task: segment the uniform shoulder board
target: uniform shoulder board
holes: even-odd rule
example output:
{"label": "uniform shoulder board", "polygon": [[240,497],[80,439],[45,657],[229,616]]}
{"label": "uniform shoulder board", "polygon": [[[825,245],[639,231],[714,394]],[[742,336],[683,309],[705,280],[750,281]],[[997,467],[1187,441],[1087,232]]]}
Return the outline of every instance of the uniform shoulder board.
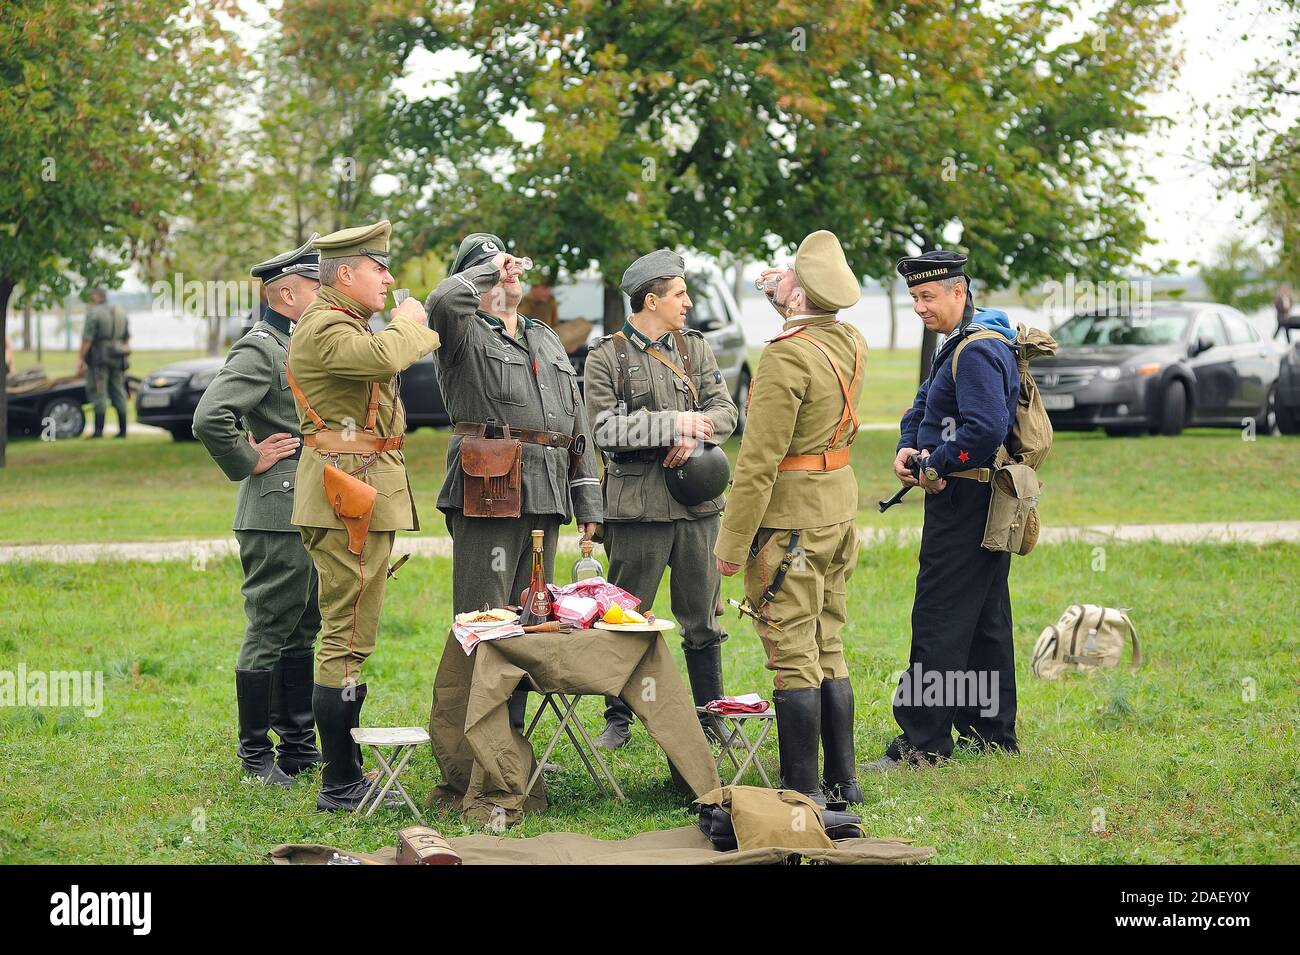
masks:
{"label": "uniform shoulder board", "polygon": [[684,336],[704,339],[703,333],[697,329],[691,328],[685,328],[683,331]]}
{"label": "uniform shoulder board", "polygon": [[612,341],[614,334],[610,333],[600,336],[590,347],[590,351],[608,342]]}
{"label": "uniform shoulder board", "polygon": [[259,338],[264,339],[271,337],[269,332],[261,329],[253,329],[250,334]]}
{"label": "uniform shoulder board", "polygon": [[780,334],[772,338],[767,340],[767,344],[771,344],[777,342],[782,341],[794,335],[798,332],[802,330],[808,326],[801,325],[783,332]]}

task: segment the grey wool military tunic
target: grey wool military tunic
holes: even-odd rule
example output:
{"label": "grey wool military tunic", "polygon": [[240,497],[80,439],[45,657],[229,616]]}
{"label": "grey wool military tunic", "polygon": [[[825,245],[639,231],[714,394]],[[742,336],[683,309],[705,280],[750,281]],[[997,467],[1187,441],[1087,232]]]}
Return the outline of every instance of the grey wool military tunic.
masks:
{"label": "grey wool military tunic", "polygon": [[[298,529],[291,523],[297,456],[281,459],[263,474],[252,474],[259,457],[245,437],[245,427],[260,442],[270,435],[283,432],[300,437],[298,414],[285,371],[289,335],[263,317],[231,348],[225,363],[199,401],[194,417],[193,431],[228,478],[241,482],[232,529],[286,532],[298,535]],[[288,320],[278,315],[274,316],[287,327]]]}
{"label": "grey wool military tunic", "polygon": [[[424,303],[430,327],[440,335],[441,347],[433,354],[444,402],[453,423],[490,421],[515,428],[586,436],[586,448],[573,477],[569,477],[569,450],[524,442],[521,466],[521,513],[560,516],[563,524],[576,516],[579,523],[602,521],[602,506],[596,457],[574,369],[559,338],[547,325],[522,317],[524,342],[509,336],[500,320],[478,310],[480,296],[495,285],[500,271],[489,262],[448,277],[431,292]],[[446,475],[436,506],[445,513],[463,509],[464,485],[460,462],[461,435],[453,435],[449,443]]]}

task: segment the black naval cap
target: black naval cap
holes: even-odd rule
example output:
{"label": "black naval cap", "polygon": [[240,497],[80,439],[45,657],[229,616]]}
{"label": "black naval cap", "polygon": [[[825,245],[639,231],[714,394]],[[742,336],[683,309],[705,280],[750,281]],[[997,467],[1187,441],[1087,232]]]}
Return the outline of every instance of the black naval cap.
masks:
{"label": "black naval cap", "polygon": [[968,260],[966,256],[957,252],[945,250],[933,250],[918,256],[900,258],[896,265],[896,269],[909,288],[925,283],[959,277],[965,277],[965,267]]}
{"label": "black naval cap", "polygon": [[261,280],[264,286],[290,275],[302,275],[315,279],[319,278],[320,253],[314,248],[314,242],[319,237],[317,233],[313,233],[306,243],[295,250],[283,253],[251,267],[250,272],[252,276]]}
{"label": "black naval cap", "polygon": [[498,236],[487,233],[471,233],[461,242],[449,274],[453,275],[488,261],[495,257],[500,252],[505,251],[505,244]]}

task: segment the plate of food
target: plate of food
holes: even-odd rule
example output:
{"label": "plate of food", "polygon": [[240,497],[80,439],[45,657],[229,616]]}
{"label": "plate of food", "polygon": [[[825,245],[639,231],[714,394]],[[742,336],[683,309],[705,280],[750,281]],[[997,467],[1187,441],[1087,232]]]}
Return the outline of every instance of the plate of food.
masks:
{"label": "plate of food", "polygon": [[633,610],[624,609],[616,604],[609,609],[604,616],[596,620],[592,626],[597,629],[619,632],[648,632],[665,631],[675,627],[675,622],[655,617],[653,613],[643,615]]}
{"label": "plate of food", "polygon": [[488,630],[510,623],[518,622],[519,616],[517,612],[502,607],[462,613],[455,616],[455,624],[473,631]]}

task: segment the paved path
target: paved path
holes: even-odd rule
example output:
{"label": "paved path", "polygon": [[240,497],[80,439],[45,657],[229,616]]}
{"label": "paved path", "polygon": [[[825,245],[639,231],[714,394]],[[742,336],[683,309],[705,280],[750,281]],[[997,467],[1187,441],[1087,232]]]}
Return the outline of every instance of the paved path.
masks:
{"label": "paved path", "polygon": [[[1275,542],[1300,542],[1300,521],[1104,525],[1046,528],[1039,541],[1045,544],[1080,542],[1096,544],[1157,540],[1173,543],[1236,542],[1259,544]],[[118,560],[156,561],[175,560],[197,562],[238,554],[237,542],[232,538],[147,542],[0,546],[0,563],[24,561],[43,561],[59,563],[81,563]],[[451,556],[450,537],[415,537],[399,534],[394,549],[394,556],[410,553],[417,556]],[[862,528],[858,533],[864,545],[916,540],[920,533],[920,528],[881,530]],[[576,534],[565,538],[562,549],[578,552]]]}

